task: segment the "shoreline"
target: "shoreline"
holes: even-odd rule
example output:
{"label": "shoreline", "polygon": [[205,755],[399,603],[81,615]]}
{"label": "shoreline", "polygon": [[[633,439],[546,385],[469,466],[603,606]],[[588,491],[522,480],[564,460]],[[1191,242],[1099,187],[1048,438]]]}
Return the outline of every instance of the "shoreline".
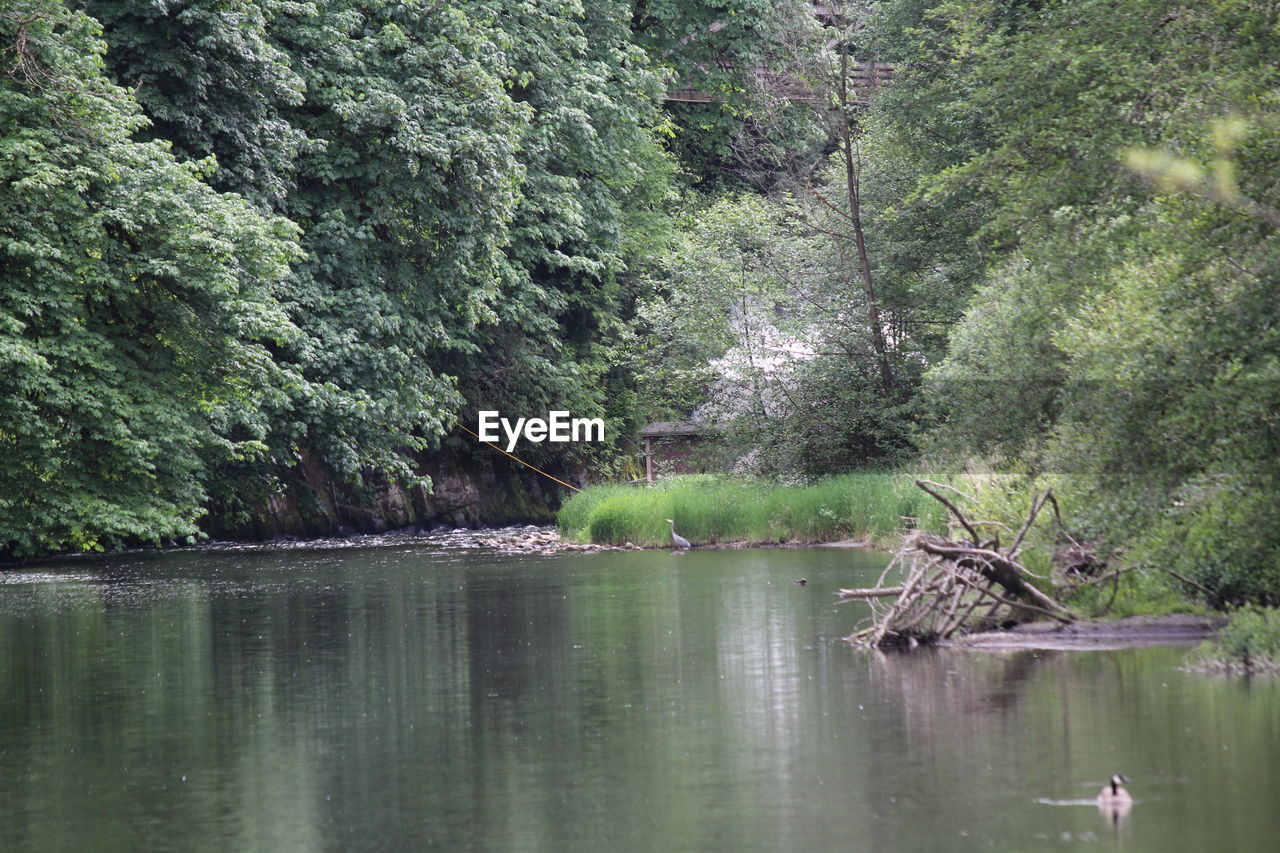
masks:
{"label": "shoreline", "polygon": [[[25,562],[0,564],[0,573],[61,561],[95,560],[130,554],[158,554],[208,550],[323,550],[413,544],[449,549],[486,550],[507,556],[640,551],[671,552],[672,547],[646,547],[627,542],[622,545],[564,542],[555,526],[519,525],[499,528],[423,530],[412,529],[339,537],[296,538],[284,537],[258,542],[216,540],[189,546],[53,555]],[[1224,614],[1167,614],[1081,621],[1067,625],[1051,621],[1023,623],[1012,628],[985,631],[934,643],[934,647],[996,651],[1037,650],[1102,650],[1157,646],[1191,646],[1215,636],[1228,619]],[[728,542],[699,545],[690,550],[776,550],[818,548],[882,550],[867,538],[852,538],[827,542],[793,540],[772,543]]]}
{"label": "shoreline", "polygon": [[[1041,650],[1046,651],[1100,651],[1159,646],[1193,646],[1213,638],[1229,619],[1223,614],[1162,614],[1086,620],[1065,625],[1055,621],[1038,621],[1025,623],[1006,629],[997,629],[970,634],[933,644],[935,647],[995,651]],[[868,538],[853,538],[829,542],[810,542],[795,540],[777,543],[728,542],[694,546],[693,550],[792,549],[809,548],[861,548],[880,550]],[[557,543],[546,554],[565,552],[592,553],[608,551],[670,551],[672,548],[648,548],[628,543],[618,546],[561,542],[556,528],[550,528],[549,533]]]}
{"label": "shoreline", "polygon": [[1132,616],[1109,620],[1088,620],[1065,625],[1055,622],[1030,622],[1010,628],[976,633],[936,643],[937,647],[1002,651],[1007,650],[1106,650],[1158,646],[1191,646],[1212,638],[1228,620],[1224,614],[1169,614]]}
{"label": "shoreline", "polygon": [[[229,539],[212,539],[189,545],[146,546],[100,551],[61,552],[22,560],[0,562],[0,572],[52,562],[103,559],[125,555],[179,553],[204,550],[326,550],[406,544],[467,549],[487,549],[503,554],[535,554],[621,552],[626,551],[676,551],[671,545],[645,546],[627,542],[621,545],[573,542],[562,539],[557,526],[528,524],[485,528],[442,528],[431,530],[414,527],[394,529],[383,532],[309,537],[285,535],[263,540]],[[691,550],[794,549],[813,547],[834,548],[875,548],[867,539],[846,539],[832,542],[793,540],[782,542],[731,541],[696,545]]]}

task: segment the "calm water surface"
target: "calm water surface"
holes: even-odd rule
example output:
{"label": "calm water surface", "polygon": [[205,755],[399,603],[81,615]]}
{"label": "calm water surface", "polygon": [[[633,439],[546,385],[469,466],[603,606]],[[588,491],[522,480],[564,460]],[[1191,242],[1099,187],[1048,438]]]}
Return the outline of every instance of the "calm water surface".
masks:
{"label": "calm water surface", "polygon": [[[850,550],[653,552],[511,557],[432,549],[405,542],[378,547],[194,552],[71,562],[0,574],[0,851],[391,851],[420,850],[675,851],[1270,850],[1280,836],[1280,689],[1276,681],[1229,680],[1178,671],[1185,650],[1165,648],[1102,652],[923,652],[885,655],[852,650],[840,641],[862,615],[859,604],[834,606],[833,589],[872,582],[883,558]],[[1090,799],[1113,770],[1129,774],[1137,803],[1122,821],[1100,814]]]}

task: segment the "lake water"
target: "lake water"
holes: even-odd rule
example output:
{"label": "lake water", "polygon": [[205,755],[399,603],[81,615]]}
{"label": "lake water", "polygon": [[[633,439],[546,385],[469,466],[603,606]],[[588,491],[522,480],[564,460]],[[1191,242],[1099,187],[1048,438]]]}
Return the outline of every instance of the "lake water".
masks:
{"label": "lake water", "polygon": [[[835,587],[871,584],[884,557],[843,549],[604,553],[522,557],[434,549],[404,540],[375,547],[209,550],[71,561],[0,573],[0,851],[800,851],[1267,850],[1280,838],[1280,688],[1275,680],[1226,679],[1179,671],[1184,649],[1154,648],[1099,652],[857,651],[841,642],[865,611],[832,603]],[[1100,813],[1091,800],[1111,772],[1127,774],[1136,803],[1124,818]]]}

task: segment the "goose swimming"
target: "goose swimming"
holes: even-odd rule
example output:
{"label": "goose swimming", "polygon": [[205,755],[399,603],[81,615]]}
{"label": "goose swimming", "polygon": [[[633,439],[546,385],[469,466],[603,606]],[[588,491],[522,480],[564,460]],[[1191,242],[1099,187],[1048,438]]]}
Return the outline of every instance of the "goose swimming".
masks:
{"label": "goose swimming", "polygon": [[1120,784],[1131,781],[1119,774],[1113,774],[1109,783],[1103,787],[1096,798],[1099,805],[1114,806],[1125,806],[1132,803],[1132,797]]}

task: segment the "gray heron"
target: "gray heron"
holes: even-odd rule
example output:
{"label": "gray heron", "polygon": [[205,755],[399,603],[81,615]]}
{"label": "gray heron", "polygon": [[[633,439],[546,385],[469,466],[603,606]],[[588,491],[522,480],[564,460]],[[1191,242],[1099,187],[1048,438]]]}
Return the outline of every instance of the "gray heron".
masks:
{"label": "gray heron", "polygon": [[665,519],[669,524],[672,539],[678,549],[688,549],[692,547],[689,541],[675,532],[673,519]]}

